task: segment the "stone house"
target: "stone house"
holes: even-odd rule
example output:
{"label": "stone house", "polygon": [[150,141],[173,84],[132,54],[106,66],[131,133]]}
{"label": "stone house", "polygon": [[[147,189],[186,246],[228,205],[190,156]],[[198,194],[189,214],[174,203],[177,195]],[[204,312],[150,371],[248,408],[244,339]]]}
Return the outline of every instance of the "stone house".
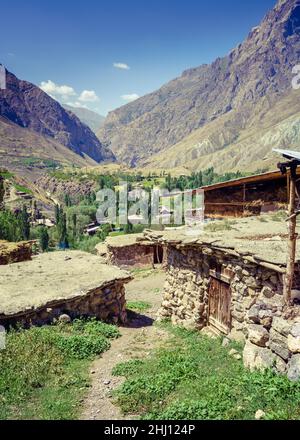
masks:
{"label": "stone house", "polygon": [[82,316],[96,317],[104,321],[123,324],[127,321],[126,310],[125,286],[132,278],[130,274],[115,267],[102,264],[98,257],[79,251],[69,251],[40,254],[30,261],[0,266],[0,325],[7,327],[11,325],[20,324],[25,326],[32,325],[40,325],[52,322],[67,314],[71,319]]}
{"label": "stone house", "polygon": [[146,267],[151,267],[157,264],[162,264],[165,262],[166,254],[162,245],[154,243],[150,243],[147,241],[143,241],[143,234],[127,234],[129,235],[124,235],[112,237],[107,237],[104,243],[100,243],[96,248],[97,254],[103,258],[109,264],[110,264],[125,268],[133,267],[137,268]]}
{"label": "stone house", "polygon": [[283,298],[283,277],[285,273],[285,241],[277,236],[273,241],[263,235],[256,239],[249,237],[240,238],[241,231],[224,234],[204,233],[195,237],[187,235],[181,231],[158,233],[146,231],[143,239],[153,243],[159,243],[165,247],[167,255],[166,270],[167,274],[164,288],[162,305],[159,311],[159,319],[169,319],[175,324],[198,329],[207,333],[226,336],[231,339],[244,342],[243,360],[245,365],[251,369],[272,367],[280,373],[286,373],[291,380],[300,378],[300,308],[298,300],[300,283],[300,254],[297,255],[296,275],[294,282],[294,306],[286,307]]}

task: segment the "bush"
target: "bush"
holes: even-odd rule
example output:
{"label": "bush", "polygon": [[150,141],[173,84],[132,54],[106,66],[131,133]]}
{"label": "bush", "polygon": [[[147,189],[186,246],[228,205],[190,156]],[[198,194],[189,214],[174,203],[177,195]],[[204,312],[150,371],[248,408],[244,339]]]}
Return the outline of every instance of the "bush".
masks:
{"label": "bush", "polygon": [[102,353],[110,348],[110,344],[105,337],[101,336],[87,335],[71,335],[69,336],[59,336],[56,340],[56,346],[64,352],[67,356],[72,357],[76,359],[90,359]]}
{"label": "bush", "polygon": [[109,339],[114,339],[119,337],[120,335],[119,329],[115,325],[107,324],[101,321],[98,321],[94,318],[86,320],[78,319],[73,321],[73,327],[74,331],[79,332],[84,332],[89,335],[100,336],[105,337]]}

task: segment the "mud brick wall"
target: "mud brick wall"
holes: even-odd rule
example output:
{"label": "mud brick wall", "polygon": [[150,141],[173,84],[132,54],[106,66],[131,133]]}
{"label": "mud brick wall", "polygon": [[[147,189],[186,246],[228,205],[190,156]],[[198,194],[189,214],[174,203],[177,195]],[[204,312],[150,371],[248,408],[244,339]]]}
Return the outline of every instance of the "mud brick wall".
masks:
{"label": "mud brick wall", "polygon": [[140,267],[151,266],[157,262],[157,257],[162,256],[162,264],[166,261],[165,255],[165,251],[161,248],[163,254],[157,255],[157,249],[156,245],[131,244],[127,246],[107,246],[107,261],[111,264],[121,267]]}
{"label": "mud brick wall", "polygon": [[[244,364],[251,369],[273,368],[280,373],[286,373],[291,380],[300,380],[300,307],[296,305],[289,308],[285,307],[283,297],[283,276],[282,271],[273,270],[248,261],[241,256],[234,256],[223,250],[212,249],[203,245],[195,247],[181,245],[177,246],[169,245],[167,254],[167,276],[164,289],[163,300],[159,313],[159,319],[171,319],[172,323],[190,328],[202,329],[209,324],[209,290],[213,272],[217,272],[228,279],[231,293],[230,311],[231,319],[230,331],[228,333],[229,338],[245,342],[243,357]],[[299,287],[299,280],[297,275],[295,281],[295,288]]]}
{"label": "mud brick wall", "polygon": [[0,240],[0,265],[5,265],[13,263],[21,262],[30,260],[32,256],[32,246],[34,242],[24,242],[14,243]]}
{"label": "mud brick wall", "polygon": [[125,289],[124,282],[119,280],[95,289],[76,295],[73,298],[51,301],[39,308],[24,311],[14,315],[0,315],[0,325],[7,327],[17,324],[23,326],[49,324],[58,319],[60,315],[67,314],[73,319],[77,317],[95,317],[106,322],[118,324],[125,324],[127,319],[126,310]]}

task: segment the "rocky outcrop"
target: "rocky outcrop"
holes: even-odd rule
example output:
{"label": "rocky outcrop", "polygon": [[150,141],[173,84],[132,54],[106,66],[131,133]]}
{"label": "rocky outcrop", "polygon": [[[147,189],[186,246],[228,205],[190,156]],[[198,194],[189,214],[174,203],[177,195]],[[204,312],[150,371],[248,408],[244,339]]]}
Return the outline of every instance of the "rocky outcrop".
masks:
{"label": "rocky outcrop", "polygon": [[[300,0],[280,0],[274,9],[270,11],[259,26],[251,30],[246,40],[226,56],[218,59],[210,65],[205,65],[185,71],[182,76],[168,83],[160,89],[110,113],[99,133],[99,138],[112,149],[118,159],[132,165],[155,161],[155,153],[164,152],[181,141],[175,154],[170,154],[166,161],[162,155],[154,164],[173,167],[187,163],[191,168],[195,161],[206,155],[209,164],[209,156],[219,150],[229,150],[245,129],[254,128],[269,110],[287,94],[295,94],[290,83],[293,77],[292,68],[299,63],[300,37]],[[274,119],[269,115],[269,132],[264,131],[266,127],[261,127],[261,146],[258,152],[260,160],[269,152],[276,141],[276,145],[284,145],[297,129],[297,120],[289,120],[298,109],[295,98],[295,112],[289,101],[283,102],[284,110],[280,110],[277,115],[284,114],[284,124],[295,126],[290,130],[282,128],[275,130],[271,129],[281,122],[280,118]],[[241,145],[237,144],[234,150],[232,164],[239,161],[247,147],[243,138]],[[192,132],[203,129],[196,138],[183,142]],[[274,139],[278,134],[279,140]],[[255,141],[259,140],[257,135]]]}
{"label": "rocky outcrop", "polygon": [[96,185],[94,181],[87,180],[83,182],[70,178],[69,180],[60,180],[56,178],[49,175],[43,175],[34,181],[35,186],[45,191],[48,195],[63,201],[66,194],[67,194],[75,199],[77,199],[83,196],[87,196],[96,190]]}
{"label": "rocky outcrop", "polygon": [[98,139],[88,126],[82,123],[74,114],[69,111],[64,109],[57,101],[53,99],[39,88],[29,82],[20,80],[10,72],[6,71],[6,89],[0,89],[0,116],[17,125],[40,134],[44,136],[52,138],[60,144],[66,146],[80,156],[86,155],[98,162],[105,161],[114,161],[114,156],[110,150],[103,147]]}

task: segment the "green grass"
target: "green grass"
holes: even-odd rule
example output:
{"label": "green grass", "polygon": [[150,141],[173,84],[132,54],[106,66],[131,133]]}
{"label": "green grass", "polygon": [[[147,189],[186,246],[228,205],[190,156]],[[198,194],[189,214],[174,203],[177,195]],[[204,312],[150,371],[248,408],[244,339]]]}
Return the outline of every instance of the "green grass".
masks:
{"label": "green grass", "polygon": [[121,236],[125,235],[124,231],[115,231],[108,234],[110,235],[108,236],[112,237]]}
{"label": "green grass", "polygon": [[285,221],[287,217],[287,213],[285,211],[281,210],[276,212],[270,216],[271,220],[278,222],[283,222]]}
{"label": "green grass", "polygon": [[14,174],[6,170],[0,170],[0,174],[4,179],[8,179],[8,180],[13,178],[14,176]]}
{"label": "green grass", "polygon": [[151,304],[147,302],[143,301],[128,301],[127,304],[127,309],[136,312],[141,312],[149,310],[151,308]]}
{"label": "green grass", "polygon": [[231,347],[242,349],[233,344],[226,348],[222,347],[221,340],[212,339],[200,334],[164,324],[173,334],[166,347],[155,352],[151,357],[144,360],[135,360],[117,365],[114,369],[113,374],[126,377],[125,381],[115,392],[116,403],[120,406],[124,413],[139,413],[143,419],[172,420],[199,419],[203,420],[222,419],[254,419],[256,411],[260,409],[266,412],[265,419],[300,419],[300,383],[291,382],[284,376],[275,375],[272,371],[260,372],[251,372],[245,369],[241,360],[237,360],[228,355]]}
{"label": "green grass", "polygon": [[99,243],[103,241],[103,240],[96,235],[94,236],[83,236],[81,240],[77,241],[73,244],[72,248],[85,252],[96,254],[96,250],[95,248]]}
{"label": "green grass", "polygon": [[29,188],[28,188],[24,186],[18,184],[14,184],[15,189],[18,191],[23,192],[27,194],[30,194],[31,196],[32,192]]}
{"label": "green grass", "polygon": [[149,266],[150,267],[139,268],[135,268],[130,270],[131,274],[133,274],[135,278],[140,279],[146,278],[152,275],[155,271],[156,270],[151,267]]}
{"label": "green grass", "polygon": [[205,224],[204,230],[210,232],[215,232],[232,230],[233,228],[231,227],[237,223],[237,222],[233,220],[224,219],[226,220],[219,221],[215,221],[206,225]]}
{"label": "green grass", "polygon": [[89,320],[75,320],[72,324],[37,327],[33,327],[27,330],[12,330],[7,333],[6,349],[0,352],[0,419],[73,419],[77,417],[80,406],[80,402],[89,386],[88,366],[92,360],[110,347],[110,339],[118,337],[120,333],[116,327],[91,319]]}

